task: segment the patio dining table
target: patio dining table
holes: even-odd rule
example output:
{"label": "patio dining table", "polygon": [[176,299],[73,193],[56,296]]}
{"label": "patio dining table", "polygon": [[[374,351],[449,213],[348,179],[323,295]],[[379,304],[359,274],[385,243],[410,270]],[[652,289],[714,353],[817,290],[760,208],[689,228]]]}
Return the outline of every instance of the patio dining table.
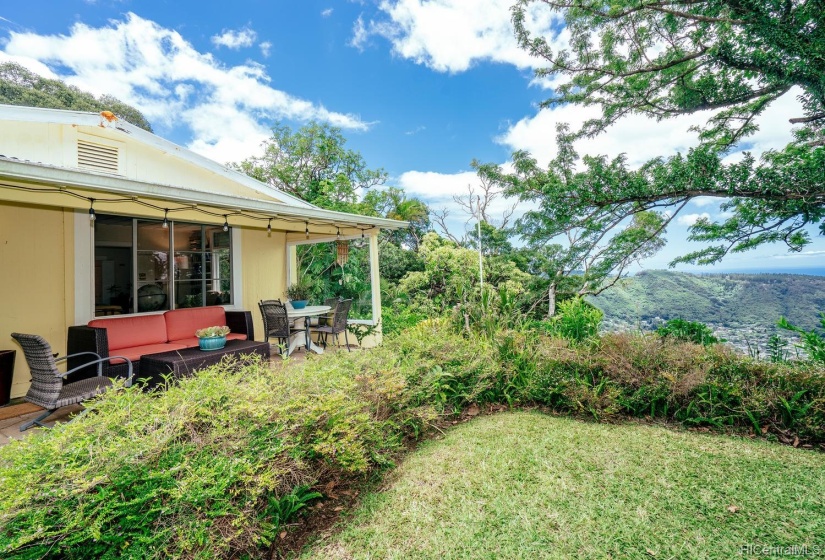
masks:
{"label": "patio dining table", "polygon": [[318,354],[323,354],[324,349],[313,342],[311,338],[310,327],[309,323],[305,318],[318,316],[326,314],[330,312],[332,308],[329,306],[321,305],[319,306],[307,306],[301,309],[287,308],[287,314],[290,319],[303,319],[306,330],[305,336],[300,336],[300,333],[296,333],[290,337],[288,352],[290,354],[299,347],[304,346],[308,349]]}

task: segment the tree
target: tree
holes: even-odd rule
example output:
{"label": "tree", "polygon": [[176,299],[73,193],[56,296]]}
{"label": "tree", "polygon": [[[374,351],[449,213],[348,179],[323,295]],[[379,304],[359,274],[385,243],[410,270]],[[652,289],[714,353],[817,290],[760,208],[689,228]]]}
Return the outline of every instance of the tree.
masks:
{"label": "tree", "polygon": [[[476,239],[476,247],[478,234],[476,230],[475,221],[479,220],[488,227],[498,231],[494,235],[507,238],[508,234],[507,229],[515,210],[515,204],[504,209],[499,217],[492,214],[494,204],[502,195],[500,186],[483,175],[479,175],[478,191],[473,185],[467,185],[467,194],[452,196],[453,201],[467,217],[464,224],[465,234],[460,238],[450,232],[446,222],[450,212],[445,208],[433,213],[433,221],[439,226],[444,236],[456,243],[463,246],[473,243],[472,239]],[[475,167],[481,164],[474,159],[470,164]]]}
{"label": "tree", "polygon": [[[594,136],[628,114],[645,114],[660,120],[704,110],[712,111],[706,125],[697,129],[701,145],[684,156],[649,161],[634,184],[611,181],[598,182],[581,193],[556,189],[556,202],[572,205],[577,214],[609,212],[630,215],[640,208],[649,210],[666,205],[682,206],[696,195],[730,198],[723,207],[731,216],[721,223],[701,221],[691,228],[691,239],[720,243],[682,257],[677,261],[707,263],[718,261],[730,251],[745,251],[766,242],[781,241],[795,251],[811,241],[805,227],[818,224],[825,233],[825,183],[822,172],[825,153],[825,6],[818,0],[521,0],[513,8],[513,24],[520,45],[549,64],[536,72],[541,77],[553,76],[564,80],[544,106],[571,104],[600,107],[601,117],[586,122],[578,136]],[[757,129],[756,119],[774,100],[797,91],[803,110],[789,119],[789,125],[799,125],[793,142],[782,150],[763,154],[759,163],[748,153],[740,163],[723,164],[721,159]],[[563,16],[570,34],[569,49],[554,50],[551,39],[532,35],[529,22],[545,7]],[[623,160],[604,170],[619,172]]]}
{"label": "tree", "polygon": [[258,180],[323,208],[341,211],[354,211],[359,198],[359,190],[383,184],[387,178],[387,173],[382,169],[369,169],[360,153],[345,147],[346,141],[339,128],[325,123],[312,122],[293,133],[290,127],[281,123],[274,125],[272,137],[264,142],[265,152],[263,156],[252,157],[231,166]]}
{"label": "tree", "polygon": [[0,103],[13,105],[97,112],[109,110],[119,118],[152,133],[152,127],[141,112],[110,95],[106,95],[96,98],[91,94],[57,80],[44,78],[15,63],[9,62],[0,64]]}
{"label": "tree", "polygon": [[516,223],[515,231],[527,241],[527,250],[521,251],[527,263],[526,271],[539,278],[548,306],[548,316],[554,315],[557,295],[596,295],[615,284],[629,272],[630,265],[654,254],[665,244],[662,235],[675,214],[655,212],[634,203],[595,211],[582,211],[582,207],[562,200],[569,193],[583,193],[601,182],[608,190],[619,184],[633,185],[639,183],[637,173],[625,169],[622,158],[609,165],[604,159],[585,157],[585,171],[577,171],[578,155],[573,147],[573,138],[566,126],[560,125],[557,137],[559,152],[546,170],[541,169],[535,159],[522,152],[515,156],[515,173],[505,174],[498,166],[487,164],[478,166],[478,172],[490,181],[505,186],[504,193],[535,205],[537,209],[527,211]]}
{"label": "tree", "polygon": [[[478,255],[475,251],[460,246],[450,240],[444,239],[434,232],[429,232],[422,240],[419,255],[423,261],[423,270],[409,272],[399,281],[398,292],[409,295],[417,309],[439,313],[451,308],[471,294],[480,295],[480,285],[478,271]],[[485,286],[494,285],[498,288],[505,288],[510,294],[521,294],[530,279],[528,274],[522,271],[513,263],[502,259],[495,265],[495,279],[485,279]],[[489,270],[489,260],[484,267]]]}
{"label": "tree", "polygon": [[416,198],[408,198],[404,191],[395,187],[384,189],[373,189],[366,194],[361,204],[361,213],[380,216],[401,221],[405,221],[410,224],[409,228],[387,232],[387,238],[400,247],[404,246],[416,252],[422,238],[430,229],[430,212],[427,204]]}

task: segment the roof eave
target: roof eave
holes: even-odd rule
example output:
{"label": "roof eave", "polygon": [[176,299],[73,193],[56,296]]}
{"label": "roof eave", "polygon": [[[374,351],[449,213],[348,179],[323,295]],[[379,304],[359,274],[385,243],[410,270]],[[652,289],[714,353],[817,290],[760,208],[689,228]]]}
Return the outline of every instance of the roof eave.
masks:
{"label": "roof eave", "polygon": [[4,180],[58,187],[70,187],[81,188],[97,192],[131,196],[145,196],[187,204],[206,204],[224,208],[237,209],[344,225],[348,224],[367,225],[383,229],[401,229],[409,226],[408,222],[326,210],[311,205],[304,207],[236,196],[190,190],[179,187],[149,183],[111,175],[17,160],[0,156],[0,180]]}

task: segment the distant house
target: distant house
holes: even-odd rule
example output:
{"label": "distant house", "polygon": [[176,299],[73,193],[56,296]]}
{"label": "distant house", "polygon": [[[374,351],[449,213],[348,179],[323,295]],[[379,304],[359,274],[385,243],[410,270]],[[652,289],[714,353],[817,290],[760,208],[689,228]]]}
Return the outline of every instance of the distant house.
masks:
{"label": "distant house", "polygon": [[[380,229],[405,227],[407,223],[323,210],[127,123],[90,113],[0,105],[0,349],[18,349],[9,335],[15,331],[40,334],[50,341],[56,351],[64,354],[68,327],[108,314],[154,313],[173,308],[207,305],[253,310],[259,340],[263,329],[256,305],[260,299],[283,298],[288,281],[296,279],[295,248],[297,244],[356,238],[370,241],[373,323],[380,319],[377,236]],[[30,380],[23,356],[18,357],[11,397],[24,395]]]}

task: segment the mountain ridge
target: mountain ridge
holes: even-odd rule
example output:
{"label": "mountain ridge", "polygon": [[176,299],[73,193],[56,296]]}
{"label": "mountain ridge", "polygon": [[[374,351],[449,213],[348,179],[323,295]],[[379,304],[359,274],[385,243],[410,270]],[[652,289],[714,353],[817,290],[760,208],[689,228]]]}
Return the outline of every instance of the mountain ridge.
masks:
{"label": "mountain ridge", "polygon": [[788,340],[796,338],[775,326],[783,315],[793,324],[808,330],[819,327],[819,313],[825,310],[825,277],[799,274],[775,273],[715,273],[699,274],[660,270],[641,272],[600,295],[588,299],[605,313],[605,330],[652,330],[666,320],[677,318],[705,323],[738,347],[763,347],[770,335],[779,334]]}

